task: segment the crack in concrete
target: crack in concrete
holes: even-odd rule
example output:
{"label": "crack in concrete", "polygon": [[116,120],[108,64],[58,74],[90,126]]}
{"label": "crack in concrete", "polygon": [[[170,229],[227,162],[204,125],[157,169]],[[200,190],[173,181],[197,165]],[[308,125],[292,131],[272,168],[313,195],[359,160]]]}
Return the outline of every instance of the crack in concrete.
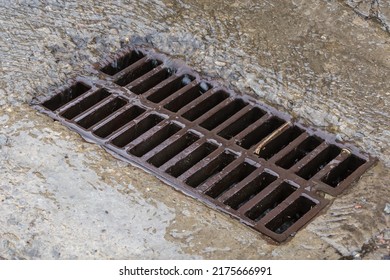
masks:
{"label": "crack in concrete", "polygon": [[380,5],[379,0],[371,0],[370,7],[370,8],[367,15],[363,12],[358,9],[360,5],[361,5],[363,1],[357,2],[356,5],[352,5],[348,3],[343,0],[338,0],[342,6],[349,8],[347,9],[352,9],[356,15],[357,15],[363,19],[368,21],[368,20],[376,24],[376,26],[380,26],[382,30],[383,30],[390,35],[390,27],[380,16]]}
{"label": "crack in concrete", "polygon": [[[378,234],[372,236],[367,242],[363,243],[359,250],[355,251],[348,255],[340,255],[342,256],[338,259],[347,260],[356,260],[363,259],[371,253],[376,251],[380,249],[382,245],[382,247],[387,245],[388,246],[390,242],[389,241],[385,241],[385,245],[380,243],[381,237],[382,235],[382,242],[383,240],[384,231],[383,231]],[[383,259],[389,256],[387,255],[383,255],[382,258]],[[337,251],[337,253],[341,253],[340,252]]]}

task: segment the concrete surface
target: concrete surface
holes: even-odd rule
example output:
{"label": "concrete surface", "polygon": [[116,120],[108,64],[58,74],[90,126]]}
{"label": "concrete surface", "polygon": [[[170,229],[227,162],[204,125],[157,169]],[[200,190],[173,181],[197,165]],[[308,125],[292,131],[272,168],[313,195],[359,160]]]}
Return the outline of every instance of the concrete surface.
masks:
{"label": "concrete surface", "polygon": [[371,20],[375,22],[381,26],[384,31],[390,32],[390,2],[385,0],[339,0],[344,1],[346,5],[350,7],[360,16],[364,19]]}
{"label": "concrete surface", "polygon": [[[387,1],[318,0],[172,1],[149,0],[129,1],[9,1],[0,2],[0,258],[11,259],[182,259],[195,258],[216,259],[332,259],[347,258],[381,259],[390,256],[389,202],[390,132],[390,36],[388,28],[390,9]],[[379,163],[368,172],[289,242],[278,246],[266,242],[262,236],[237,222],[175,191],[152,176],[114,158],[96,145],[87,143],[76,134],[33,110],[28,104],[36,96],[45,96],[68,79],[84,71],[84,67],[117,50],[124,43],[146,41],[159,50],[181,59],[199,71],[221,80],[231,87],[254,96],[313,125],[334,133],[343,141],[350,141],[379,158]]]}

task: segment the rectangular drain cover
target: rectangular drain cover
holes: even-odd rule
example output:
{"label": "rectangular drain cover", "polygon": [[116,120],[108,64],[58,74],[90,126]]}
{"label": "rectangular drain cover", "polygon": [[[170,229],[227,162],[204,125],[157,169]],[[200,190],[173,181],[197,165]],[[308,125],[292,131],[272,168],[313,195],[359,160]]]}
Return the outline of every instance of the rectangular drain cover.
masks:
{"label": "rectangular drain cover", "polygon": [[247,95],[235,93],[201,77],[195,72],[179,62],[146,48],[128,48],[121,51],[114,57],[96,65],[90,69],[91,74],[71,80],[66,87],[60,89],[49,99],[36,106],[39,110],[128,161],[142,167],[173,187],[209,205],[238,219],[247,225],[279,242],[284,241],[307,223],[329,202],[318,194],[318,190],[333,196],[338,195],[363,174],[376,160],[351,146],[338,143],[333,136],[292,121],[291,117],[262,104]]}

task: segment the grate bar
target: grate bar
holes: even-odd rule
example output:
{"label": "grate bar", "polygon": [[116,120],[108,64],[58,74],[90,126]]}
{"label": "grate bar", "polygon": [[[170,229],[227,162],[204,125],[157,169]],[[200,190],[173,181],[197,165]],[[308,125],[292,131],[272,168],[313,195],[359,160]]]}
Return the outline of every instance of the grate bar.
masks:
{"label": "grate bar", "polygon": [[112,114],[127,104],[127,101],[123,99],[117,97],[113,97],[108,100],[104,103],[97,106],[86,115],[76,119],[76,123],[85,129],[88,129],[99,123],[103,121]]}
{"label": "grate bar", "polygon": [[161,64],[161,61],[160,61],[156,59],[141,59],[136,63],[131,66],[137,66],[131,68],[130,71],[125,71],[121,77],[120,78],[115,80],[116,81],[114,82],[120,86],[129,87],[142,76],[147,75],[147,73],[151,71],[159,65]]}
{"label": "grate bar", "polygon": [[91,92],[83,98],[78,97],[67,104],[63,107],[61,109],[59,113],[61,116],[68,120],[71,120],[82,114],[86,115],[87,114],[94,109],[94,106],[98,106],[107,102],[107,98],[111,97],[111,93],[104,89],[99,89],[99,90]]}
{"label": "grate bar", "polygon": [[56,111],[62,108],[63,106],[76,99],[80,96],[84,94],[88,94],[88,93],[91,89],[92,88],[80,82],[77,82],[77,83],[67,88],[62,92],[54,96],[48,100],[42,103],[42,106],[52,111]]}
{"label": "grate bar", "polygon": [[137,140],[137,141],[132,148],[127,151],[135,156],[139,157],[143,156],[149,152],[153,152],[154,149],[166,141],[170,137],[177,133],[181,130],[181,126],[171,122],[161,128],[156,131],[150,130]]}
{"label": "grate bar", "polygon": [[151,88],[152,88],[157,85],[161,82],[165,80],[172,75],[171,70],[167,68],[162,65],[160,65],[155,68],[138,78],[129,84],[128,84],[127,88],[129,88],[134,94],[138,95],[142,94]]}
{"label": "grate bar", "polygon": [[189,121],[195,121],[198,117],[203,115],[209,110],[230,96],[228,94],[221,91],[216,90],[215,88],[211,88],[185,106],[180,109],[177,113]]}
{"label": "grate bar", "polygon": [[256,107],[246,106],[237,113],[231,118],[221,125],[222,129],[216,134],[228,140],[239,134],[252,124],[260,119],[265,115],[265,112]]}
{"label": "grate bar", "polygon": [[194,78],[188,75],[183,75],[178,77],[175,75],[173,75],[167,79],[156,86],[144,94],[146,96],[147,100],[152,102],[154,103],[158,103],[162,102],[170,96],[178,91],[183,88],[189,85],[194,79]]}
{"label": "grate bar", "polygon": [[241,142],[241,140],[245,138],[245,136],[249,134],[254,131],[257,127],[261,126],[264,122],[268,121],[272,116],[271,114],[267,113],[264,114],[264,115],[259,118],[261,119],[256,120],[253,124],[249,126],[240,132],[235,136],[235,139],[240,139],[236,141],[236,144],[240,146]]}
{"label": "grate bar", "polygon": [[128,76],[130,72],[131,73],[141,66],[145,64],[148,60],[148,58],[144,56],[140,58],[140,59],[129,65],[115,74],[114,74],[110,80],[117,81],[124,78],[127,74]]}
{"label": "grate bar", "polygon": [[199,136],[195,134],[190,132],[186,132],[185,134],[180,135],[176,135],[167,140],[166,146],[161,145],[156,149],[153,150],[144,156],[148,158],[148,162],[154,166],[159,167],[168,162],[175,156],[182,152],[189,147],[198,140],[199,140]]}
{"label": "grate bar", "polygon": [[[232,205],[239,205],[248,200],[252,195],[251,191],[247,190],[243,190],[243,188],[248,188],[247,186],[264,172],[264,167],[258,165],[258,168],[244,179],[218,197],[218,201],[228,205],[237,211],[238,207]],[[254,183],[252,187],[254,193],[259,187],[259,186]],[[261,178],[259,183],[263,182]],[[241,191],[240,195],[237,193]]]}
{"label": "grate bar", "polygon": [[354,155],[351,155],[329,172],[321,179],[321,184],[318,188],[334,196],[338,195],[348,187],[350,179],[353,173],[355,176],[361,176],[365,172],[367,163],[364,159],[358,158]]}
{"label": "grate bar", "polygon": [[282,203],[280,204],[265,216],[261,222],[269,229],[273,232],[279,235],[282,235],[281,238],[285,238],[289,236],[292,232],[296,232],[297,228],[301,227],[302,222],[305,218],[310,220],[314,216],[317,211],[321,210],[320,200],[316,199],[304,192],[298,190],[294,193]]}
{"label": "grate bar", "polygon": [[329,147],[329,144],[325,142],[323,142],[310,153],[306,154],[303,158],[294,164],[289,170],[294,173],[296,173],[302,169],[304,167],[312,160],[327,148]]}
{"label": "grate bar", "polygon": [[250,210],[255,207],[255,205],[259,203],[273,191],[283,182],[283,179],[279,178],[275,180],[271,183],[270,184],[260,185],[260,188],[255,188],[255,186],[258,186],[259,182],[257,178],[256,178],[254,182],[251,183],[254,185],[251,185],[253,194],[251,198],[250,198],[237,209],[238,212],[245,216],[247,216],[245,214]]}
{"label": "grate bar", "polygon": [[[178,178],[187,183],[188,185],[188,180],[191,176],[198,175],[198,174],[203,176],[201,177],[205,177],[205,174],[201,175],[202,171],[206,171],[206,166],[207,168],[208,164],[213,163],[213,166],[223,166],[223,160],[228,158],[229,157],[223,158],[220,157],[225,151],[223,147],[218,147],[218,149],[217,149],[206,157],[202,159],[196,164],[189,169],[182,175]],[[199,181],[199,179],[195,178],[191,179],[190,185],[193,189],[213,175],[208,176],[204,181]],[[216,169],[214,169],[210,168],[212,171]]]}
{"label": "grate bar", "polygon": [[146,110],[138,106],[131,104],[129,104],[121,109],[115,112],[103,121],[92,127],[92,133],[98,137],[103,138],[107,138],[114,133],[133,120],[138,117]]}
{"label": "grate bar", "polygon": [[[192,167],[196,165],[204,159],[211,155],[211,157],[216,156],[217,153],[221,152],[221,150],[217,151],[218,147],[204,140],[199,140],[200,144],[196,142],[187,149],[183,151],[177,159],[175,163],[170,166],[166,171],[167,173],[176,178],[186,178],[187,176],[186,172],[192,172],[194,171],[189,171]],[[173,162],[169,162],[165,165],[171,164]]]}
{"label": "grate bar", "polygon": [[311,179],[312,178],[326,166],[326,165],[337,157],[341,151],[341,149],[332,145],[328,145],[326,148],[321,151],[318,155],[308,162],[301,168],[299,170],[296,174],[301,177],[307,180]]}
{"label": "grate bar", "polygon": [[[303,132],[303,133],[281,150],[268,160],[270,162],[275,163],[279,166],[285,169],[288,169],[305,156],[308,152],[305,152],[305,150],[301,148],[303,148],[306,146],[303,143],[310,137],[308,133],[307,132]],[[315,147],[311,150],[312,151]]]}
{"label": "grate bar", "polygon": [[233,117],[234,115],[247,106],[247,102],[246,104],[243,100],[238,99],[234,99],[225,106],[224,107],[217,111],[206,119],[202,121],[199,125],[204,128],[210,131],[216,129],[214,130],[218,130],[220,126],[223,126],[224,122],[229,122],[229,118]]}
{"label": "grate bar", "polygon": [[[233,123],[234,123],[235,120],[250,110],[251,108],[252,107],[247,104],[240,104],[240,102],[239,100],[238,107],[238,108],[233,111],[231,116],[214,128],[213,130],[217,131],[221,131],[222,130]],[[235,106],[237,106],[236,104]]]}
{"label": "grate bar", "polygon": [[219,178],[212,183],[205,192],[207,195],[215,199],[222,195],[226,192],[233,188],[238,184],[247,178],[250,174],[256,170],[256,167],[243,160],[242,162],[237,162],[238,166],[231,165],[229,169],[225,169],[226,171],[220,173],[222,179]]}
{"label": "grate bar", "polygon": [[265,195],[265,197],[250,208],[245,214],[249,218],[257,222],[261,220],[265,221],[271,217],[285,209],[287,205],[291,204],[291,201],[294,201],[293,196],[296,192],[302,192],[303,189],[293,185],[285,181],[274,188],[270,192]]}
{"label": "grate bar", "polygon": [[344,161],[349,157],[350,153],[346,150],[341,150],[338,155],[331,160],[331,161],[321,168],[321,170],[315,174],[312,178],[313,180],[317,180],[323,177],[333,169],[339,165],[340,163]]}
{"label": "grate bar", "polygon": [[110,143],[119,148],[127,150],[134,140],[138,139],[142,135],[157,125],[165,119],[157,114],[149,114],[139,121],[135,120],[129,123],[130,127],[127,127],[112,139]]}
{"label": "grate bar", "polygon": [[193,82],[189,85],[193,85],[189,89],[183,92],[180,91],[172,96],[171,98],[166,101],[168,101],[163,107],[168,110],[172,112],[177,112],[181,109],[201,96],[207,91],[203,92],[201,86],[201,84],[197,84],[195,80],[194,82]]}
{"label": "grate bar", "polygon": [[107,61],[100,66],[100,71],[106,75],[111,76],[113,76],[119,73],[124,70],[129,72],[129,67],[130,67],[145,56],[145,54],[140,51],[137,50],[133,50],[129,52],[119,52],[115,57],[115,59]]}
{"label": "grate bar", "polygon": [[[231,165],[230,164],[223,168],[218,174],[218,176],[215,176],[204,182],[203,184],[196,187],[197,191],[204,193],[209,196],[213,198],[217,198],[212,194],[214,193],[206,193],[211,190],[214,186],[214,185],[221,181],[225,177],[232,173],[237,168],[242,164],[243,164],[245,159],[241,157],[240,157],[235,160],[235,164]],[[229,182],[233,183],[235,182],[231,181]],[[230,160],[233,161],[234,159]],[[236,179],[238,178],[233,178]]]}

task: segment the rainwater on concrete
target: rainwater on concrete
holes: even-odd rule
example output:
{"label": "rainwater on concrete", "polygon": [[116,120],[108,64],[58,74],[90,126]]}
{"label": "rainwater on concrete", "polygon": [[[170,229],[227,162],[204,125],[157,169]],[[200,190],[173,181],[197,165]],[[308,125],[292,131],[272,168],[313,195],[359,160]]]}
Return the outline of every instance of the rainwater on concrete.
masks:
{"label": "rainwater on concrete", "polygon": [[[320,0],[245,0],[241,1],[209,0],[68,1],[38,0],[22,1],[0,0],[0,258],[11,259],[224,259],[330,259],[349,258],[380,259],[390,255],[390,231],[389,227],[390,179],[390,5],[388,1]],[[311,125],[333,133],[342,141],[353,142],[360,148],[378,157],[379,162],[289,242],[280,245],[270,244],[262,236],[236,221],[174,190],[151,175],[114,158],[98,146],[84,141],[80,136],[28,106],[37,97],[44,97],[89,66],[129,43],[136,44],[145,43],[171,56],[185,61],[188,65],[234,89],[251,95]]]}

